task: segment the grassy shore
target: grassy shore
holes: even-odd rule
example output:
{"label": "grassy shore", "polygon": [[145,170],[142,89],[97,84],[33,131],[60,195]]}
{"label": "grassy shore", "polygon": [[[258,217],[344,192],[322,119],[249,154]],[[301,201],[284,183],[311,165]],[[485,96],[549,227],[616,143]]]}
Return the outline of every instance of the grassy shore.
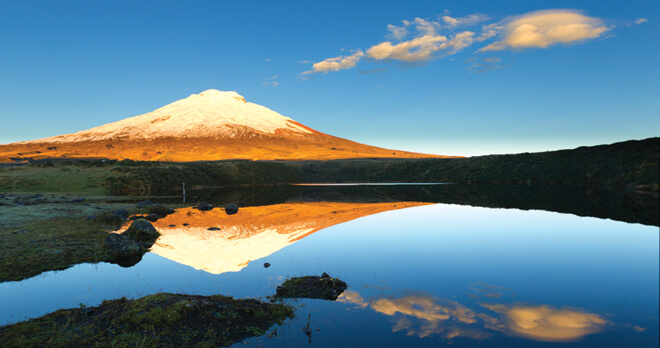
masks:
{"label": "grassy shore", "polygon": [[133,300],[121,299],[104,301],[100,306],[65,309],[28,321],[6,326],[0,328],[0,335],[3,347],[33,347],[40,346],[69,347],[73,346],[86,347],[210,347],[226,346],[247,338],[266,334],[270,327],[294,316],[294,311],[291,306],[278,303],[269,303],[251,299],[235,299],[224,296],[200,296],[159,293]]}
{"label": "grassy shore", "polygon": [[110,226],[96,218],[108,212],[119,209],[123,209],[130,213],[139,213],[144,210],[138,207],[127,198],[123,200],[110,199],[106,197],[44,194],[35,195],[29,194],[1,194],[0,199],[0,281],[18,281],[48,271],[65,269],[73,265],[86,262],[93,263],[113,260],[104,246],[109,231],[114,229],[118,226]]}
{"label": "grassy shore", "polygon": [[98,167],[75,165],[63,163],[59,165],[44,166],[40,165],[4,167],[0,167],[0,192],[56,193],[63,193],[93,196],[101,196],[108,195],[108,190],[107,181],[109,177],[118,177],[117,173],[112,171],[112,167]]}

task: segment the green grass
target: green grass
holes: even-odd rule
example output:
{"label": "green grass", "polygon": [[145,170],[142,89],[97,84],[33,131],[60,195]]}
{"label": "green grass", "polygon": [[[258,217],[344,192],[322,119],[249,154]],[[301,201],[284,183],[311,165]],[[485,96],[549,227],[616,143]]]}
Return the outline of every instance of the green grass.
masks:
{"label": "green grass", "polygon": [[80,219],[51,219],[28,222],[19,229],[4,230],[0,236],[0,244],[2,244],[2,252],[0,256],[0,281],[16,281],[36,275],[46,271],[66,269],[72,265],[85,262],[99,262],[104,260],[106,256],[103,246],[107,233],[101,231],[99,227]]}
{"label": "green grass", "polygon": [[70,165],[62,165],[60,166],[41,167],[31,166],[8,167],[0,169],[0,192],[37,192],[60,193],[67,193],[102,196],[108,194],[107,178],[111,176],[117,176],[117,173],[113,173],[106,168],[93,168]]}
{"label": "green grass", "polygon": [[64,203],[41,204],[28,206],[0,206],[0,281],[17,281],[34,276],[46,271],[61,270],[82,263],[94,263],[112,260],[104,245],[110,227],[96,220],[87,220],[86,216],[93,214],[98,215],[106,211],[117,209],[125,209],[132,213],[142,212],[133,204],[96,202],[92,205]]}
{"label": "green grass", "polygon": [[31,346],[127,347],[187,347],[191,346],[208,347],[226,346],[249,337],[265,335],[267,329],[274,325],[294,316],[293,307],[284,304],[263,302],[250,299],[241,300],[222,296],[200,296],[159,293],[134,300],[120,299],[105,301],[100,306],[60,310],[42,317],[16,324],[0,327],[0,335],[3,339],[3,346],[16,347]]}

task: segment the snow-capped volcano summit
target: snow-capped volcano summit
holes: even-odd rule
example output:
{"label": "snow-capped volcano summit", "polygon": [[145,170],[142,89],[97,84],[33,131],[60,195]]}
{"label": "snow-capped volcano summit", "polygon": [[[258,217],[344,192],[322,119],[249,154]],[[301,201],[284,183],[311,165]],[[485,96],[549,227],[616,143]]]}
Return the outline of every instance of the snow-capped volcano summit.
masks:
{"label": "snow-capped volcano summit", "polygon": [[174,102],[151,112],[75,133],[4,145],[0,145],[0,162],[19,161],[48,158],[98,158],[180,162],[189,161],[235,159],[267,160],[282,159],[298,160],[309,159],[329,159],[375,157],[406,157],[411,158],[439,156],[384,149],[357,143],[316,131],[265,107],[249,102],[241,95],[232,91],[225,92],[211,89]]}
{"label": "snow-capped volcano summit", "polygon": [[162,137],[182,137],[186,138],[236,136],[235,126],[249,127],[252,131],[267,134],[274,134],[278,129],[301,133],[311,133],[311,131],[300,126],[295,121],[265,107],[252,103],[247,102],[244,97],[233,91],[224,92],[212,89],[198,94],[193,94],[187,98],[172,103],[148,113],[90,129],[71,134],[58,136],[27,142],[57,142],[103,140],[118,138],[145,139],[152,139]]}

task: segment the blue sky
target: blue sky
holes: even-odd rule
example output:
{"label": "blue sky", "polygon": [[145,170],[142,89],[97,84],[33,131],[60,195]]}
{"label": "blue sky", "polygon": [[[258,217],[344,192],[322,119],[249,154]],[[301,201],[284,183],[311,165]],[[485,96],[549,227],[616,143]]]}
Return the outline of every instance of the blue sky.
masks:
{"label": "blue sky", "polygon": [[147,112],[206,89],[234,90],[253,103],[260,104],[323,132],[376,146],[451,155],[532,152],[660,136],[660,73],[660,1],[342,1],[10,1],[0,0],[0,143],[35,139],[78,131]]}

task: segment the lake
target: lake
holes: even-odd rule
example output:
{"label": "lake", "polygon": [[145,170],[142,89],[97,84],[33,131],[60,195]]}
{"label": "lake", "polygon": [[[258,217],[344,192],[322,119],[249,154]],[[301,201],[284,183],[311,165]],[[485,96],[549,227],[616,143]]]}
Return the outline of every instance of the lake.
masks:
{"label": "lake", "polygon": [[296,317],[270,330],[268,336],[252,338],[235,346],[335,346],[422,347],[452,346],[517,347],[557,345],[566,346],[658,347],[659,332],[659,244],[657,197],[637,195],[626,191],[581,187],[561,187],[426,185],[352,186],[300,186],[249,188],[191,193],[187,201],[207,200],[217,206],[233,201],[241,205],[238,214],[228,215],[220,208],[204,212],[186,206],[153,224],[163,234],[138,264],[127,268],[107,263],[78,265],[63,271],[49,272],[22,281],[0,283],[0,324],[12,323],[60,309],[99,304],[103,300],[123,297],[135,298],[159,292],[206,295],[221,294],[242,298],[267,298],[287,277],[328,274],[346,282],[349,288],[335,301],[304,299],[286,300],[296,308]]}

